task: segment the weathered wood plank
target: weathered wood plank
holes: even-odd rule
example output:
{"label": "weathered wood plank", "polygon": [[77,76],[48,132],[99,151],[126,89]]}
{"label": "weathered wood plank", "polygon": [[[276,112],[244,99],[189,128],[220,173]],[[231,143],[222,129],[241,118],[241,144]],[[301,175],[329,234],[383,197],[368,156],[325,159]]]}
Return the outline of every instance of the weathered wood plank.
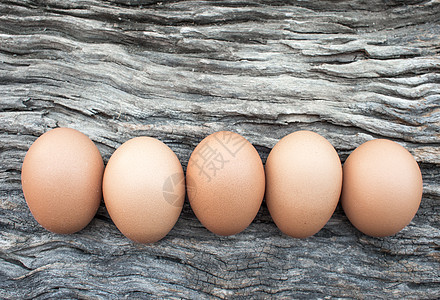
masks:
{"label": "weathered wood plank", "polygon": [[[107,298],[138,297],[228,298],[233,296],[278,297],[437,298],[440,290],[440,1],[154,1],[148,0],[82,1],[0,1],[0,298]],[[424,195],[420,209],[412,223],[396,236],[381,239],[368,237],[354,230],[339,207],[326,227],[313,237],[303,240],[293,239],[281,234],[271,220],[265,205],[247,230],[233,237],[217,237],[200,225],[187,203],[177,225],[165,239],[152,245],[132,244],[118,232],[102,205],[96,217],[86,229],[74,235],[58,235],[47,232],[34,221],[21,193],[20,174],[22,160],[28,148],[40,134],[57,126],[67,126],[81,130],[97,144],[106,162],[116,147],[131,137],[147,135],[159,138],[174,150],[185,167],[192,150],[202,138],[215,131],[226,129],[240,133],[255,145],[264,162],[272,146],[284,135],[299,129],[313,130],[323,135],[334,145],[343,161],[356,146],[372,138],[389,138],[402,144],[414,155],[421,167],[424,179]]]}

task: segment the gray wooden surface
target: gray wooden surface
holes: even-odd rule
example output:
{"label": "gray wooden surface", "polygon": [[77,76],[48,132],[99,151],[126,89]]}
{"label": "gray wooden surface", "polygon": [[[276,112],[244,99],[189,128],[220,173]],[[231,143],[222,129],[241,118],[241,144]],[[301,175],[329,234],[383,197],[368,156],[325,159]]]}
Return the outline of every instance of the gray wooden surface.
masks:
{"label": "gray wooden surface", "polygon": [[[440,294],[440,1],[313,1],[183,1],[121,0],[101,1],[87,0],[1,1],[0,7],[0,298],[21,299],[36,298],[143,298],[147,297],[226,298],[252,295],[257,298],[281,297],[310,298],[338,297],[361,298],[437,298]],[[424,177],[424,194],[421,206],[413,222],[399,234],[386,238],[370,238],[353,229],[339,206],[326,227],[313,237],[301,240],[282,235],[272,221],[264,204],[255,220],[247,230],[233,237],[216,237],[201,226],[187,203],[176,226],[164,240],[151,245],[134,244],[119,233],[102,205],[96,217],[87,228],[74,235],[57,235],[45,231],[32,218],[21,192],[20,175],[21,163],[28,148],[39,135],[59,125],[80,129],[97,144],[106,162],[120,144],[135,136],[147,135],[159,138],[175,151],[185,168],[192,150],[207,134],[224,129],[240,133],[255,145],[264,162],[270,150],[281,137],[296,130],[307,129],[320,133],[334,145],[343,161],[357,145],[374,138],[389,138],[406,146],[419,163]]]}

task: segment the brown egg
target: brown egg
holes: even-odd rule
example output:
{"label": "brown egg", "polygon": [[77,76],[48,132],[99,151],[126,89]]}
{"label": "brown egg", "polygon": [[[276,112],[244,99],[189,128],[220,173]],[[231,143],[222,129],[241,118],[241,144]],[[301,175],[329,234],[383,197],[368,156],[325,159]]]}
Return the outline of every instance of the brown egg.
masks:
{"label": "brown egg", "polygon": [[109,214],[118,229],[127,237],[135,242],[144,243],[156,242],[166,236],[176,223],[181,212],[185,196],[185,181],[182,167],[178,158],[170,148],[157,139],[149,137],[137,137],[126,142],[119,147],[110,158],[105,170],[103,182],[103,192],[105,204]]}
{"label": "brown egg", "polygon": [[315,234],[328,222],[336,207],[340,196],[342,181],[342,169],[340,160],[337,153],[331,144],[324,138],[318,134],[310,131],[299,131],[287,135],[276,144],[268,156],[266,164],[266,202],[270,213],[278,228],[287,235],[298,238],[304,238]]}
{"label": "brown egg", "polygon": [[264,169],[259,154],[251,144],[243,137],[236,133],[225,131],[221,131],[210,135],[200,142],[191,155],[188,165],[186,178],[187,182],[188,196],[191,206],[196,216],[205,227],[212,232],[219,235],[231,235],[241,232],[252,222],[259,210],[264,194],[265,184]]}
{"label": "brown egg", "polygon": [[398,232],[408,225],[416,213],[420,204],[423,190],[422,176],[418,164],[407,150],[393,141],[382,139],[376,139],[363,144],[353,151],[344,164],[344,177],[341,203],[344,210],[351,223],[360,231],[370,236],[381,237],[392,235]]}
{"label": "brown egg", "polygon": [[22,167],[22,188],[27,203],[34,217],[43,227],[52,232],[64,234],[77,232],[83,228],[92,220],[99,206],[102,195],[101,186],[104,166],[101,155],[95,145],[87,136],[76,130],[68,128],[58,128],[47,132],[41,136],[32,144],[25,157]]}

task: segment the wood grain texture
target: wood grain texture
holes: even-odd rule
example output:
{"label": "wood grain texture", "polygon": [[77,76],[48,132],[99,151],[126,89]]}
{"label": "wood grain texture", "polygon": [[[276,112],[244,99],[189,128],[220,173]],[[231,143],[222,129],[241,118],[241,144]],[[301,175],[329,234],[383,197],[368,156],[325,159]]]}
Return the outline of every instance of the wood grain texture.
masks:
{"label": "wood grain texture", "polygon": [[[309,298],[437,298],[440,294],[440,1],[360,1],[226,1],[82,0],[2,1],[0,6],[0,297],[9,299],[52,298],[223,298],[252,296],[256,298],[282,297]],[[133,244],[119,233],[102,205],[96,217],[87,228],[74,235],[56,235],[43,230],[31,216],[21,192],[20,175],[21,163],[28,148],[39,135],[56,126],[66,126],[81,130],[97,144],[106,162],[120,144],[135,136],[148,135],[160,139],[174,150],[185,168],[192,150],[206,135],[219,130],[231,130],[241,134],[255,145],[264,162],[270,150],[282,136],[300,129],[314,130],[334,144],[343,162],[355,147],[372,138],[389,138],[405,146],[420,164],[424,180],[424,195],[420,209],[411,224],[396,236],[385,238],[370,238],[354,229],[339,207],[325,228],[313,237],[301,241],[282,235],[272,221],[265,205],[249,228],[234,237],[219,237],[210,233],[198,222],[187,203],[176,226],[164,240],[151,245]]]}

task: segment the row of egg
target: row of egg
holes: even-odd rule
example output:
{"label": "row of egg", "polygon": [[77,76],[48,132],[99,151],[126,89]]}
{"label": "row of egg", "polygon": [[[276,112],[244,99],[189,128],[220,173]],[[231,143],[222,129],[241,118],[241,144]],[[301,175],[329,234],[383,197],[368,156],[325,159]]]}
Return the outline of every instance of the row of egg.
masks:
{"label": "row of egg", "polygon": [[264,168],[258,152],[245,138],[236,133],[225,131],[213,133],[200,142],[190,157],[185,178],[181,164],[173,151],[159,140],[149,137],[138,137],[125,142],[114,152],[104,170],[103,160],[96,146],[87,136],[76,130],[67,128],[57,128],[44,134],[35,141],[27,153],[22,166],[22,187],[26,201],[35,219],[45,228],[56,233],[71,233],[81,230],[89,223],[96,213],[102,197],[111,218],[119,230],[131,240],[142,243],[155,242],[162,238],[173,228],[182,210],[186,189],[190,204],[196,216],[207,229],[218,235],[232,235],[241,232],[252,222],[260,208],[264,195],[271,216],[280,230],[291,237],[303,238],[314,235],[328,222],[340,199],[345,213],[354,226],[366,234],[379,237],[395,234],[410,223],[418,209],[422,195],[422,177],[418,165],[409,152],[397,143],[382,139],[368,141],[357,148],[348,158],[342,168],[338,154],[330,143],[323,137],[311,131],[299,131],[288,135],[279,141],[271,151]]}

